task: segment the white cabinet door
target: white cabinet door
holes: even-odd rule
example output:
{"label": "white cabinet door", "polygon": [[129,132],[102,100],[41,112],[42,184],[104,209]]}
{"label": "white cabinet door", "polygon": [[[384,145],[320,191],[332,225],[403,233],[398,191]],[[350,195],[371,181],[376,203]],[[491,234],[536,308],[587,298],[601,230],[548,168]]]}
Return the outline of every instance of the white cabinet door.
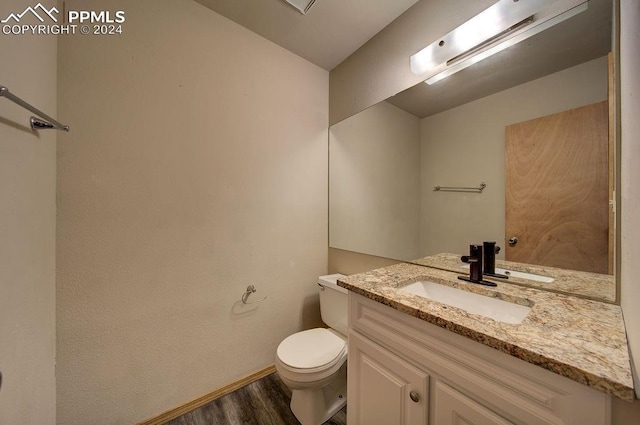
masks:
{"label": "white cabinet door", "polygon": [[434,423],[438,425],[513,425],[512,422],[508,421],[475,401],[440,381],[435,382],[433,410]]}
{"label": "white cabinet door", "polygon": [[428,416],[429,397],[428,390],[429,378],[428,374],[357,333],[352,331],[349,336],[348,391],[349,396],[348,421],[349,425],[426,425]]}

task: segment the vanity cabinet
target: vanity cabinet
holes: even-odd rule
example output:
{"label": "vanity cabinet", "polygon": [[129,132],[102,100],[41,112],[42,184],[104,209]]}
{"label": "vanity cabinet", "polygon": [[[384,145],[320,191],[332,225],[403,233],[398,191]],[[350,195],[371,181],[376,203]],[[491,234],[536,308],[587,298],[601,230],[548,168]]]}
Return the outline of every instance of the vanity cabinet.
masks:
{"label": "vanity cabinet", "polygon": [[349,292],[348,421],[349,425],[455,425],[504,425],[508,424],[531,425],[610,425],[610,396],[534,365],[354,293]]}
{"label": "vanity cabinet", "polygon": [[349,417],[349,423],[374,425],[379,424],[415,425],[427,423],[428,413],[428,406],[429,376],[426,372],[357,333],[353,332],[349,336],[349,348],[348,383],[354,390],[348,389]]}

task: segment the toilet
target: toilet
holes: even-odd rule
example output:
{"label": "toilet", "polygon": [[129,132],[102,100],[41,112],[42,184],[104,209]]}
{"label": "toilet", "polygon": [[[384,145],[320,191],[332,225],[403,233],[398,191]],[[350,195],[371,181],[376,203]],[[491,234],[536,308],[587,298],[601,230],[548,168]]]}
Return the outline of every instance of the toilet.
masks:
{"label": "toilet", "polygon": [[319,425],[327,421],[346,405],[347,330],[347,290],[337,286],[337,279],[345,276],[341,274],[333,274],[319,277],[318,283],[322,321],[330,328],[316,328],[299,332],[289,336],[280,343],[277,349],[275,365],[280,378],[292,390],[291,410],[302,425]]}

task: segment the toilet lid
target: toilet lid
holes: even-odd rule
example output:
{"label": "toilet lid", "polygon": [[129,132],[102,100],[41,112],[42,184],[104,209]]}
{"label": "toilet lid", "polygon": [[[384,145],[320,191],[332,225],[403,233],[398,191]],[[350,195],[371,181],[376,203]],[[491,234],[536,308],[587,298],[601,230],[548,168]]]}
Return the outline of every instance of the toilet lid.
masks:
{"label": "toilet lid", "polygon": [[327,329],[321,328],[317,328],[304,331],[291,335],[282,341],[278,347],[277,352],[278,358],[285,364],[293,368],[302,369],[308,369],[321,367],[326,365],[330,366],[339,360],[346,347],[345,341],[334,333]]}

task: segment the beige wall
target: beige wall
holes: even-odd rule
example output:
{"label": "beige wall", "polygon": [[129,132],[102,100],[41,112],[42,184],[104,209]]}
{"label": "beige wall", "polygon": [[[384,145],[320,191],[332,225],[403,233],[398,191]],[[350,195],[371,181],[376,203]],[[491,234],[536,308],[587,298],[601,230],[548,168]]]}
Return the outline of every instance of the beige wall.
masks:
{"label": "beige wall", "polygon": [[[319,322],[316,278],[327,271],[327,181],[328,73],[194,2],[173,0],[115,1],[92,1],[93,9],[126,10],[125,35],[105,37],[67,37],[60,40],[59,73],[59,105],[63,118],[73,123],[73,132],[58,147],[58,424],[132,424],[207,393],[250,372],[273,364],[276,347],[285,336]],[[239,299],[250,283],[259,290],[253,297],[269,297],[261,304],[243,308]],[[67,0],[68,10],[84,3]]]}
{"label": "beige wall", "polygon": [[[618,213],[621,214],[620,245],[620,264],[621,304],[626,326],[632,360],[635,364],[634,373],[634,381],[636,388],[636,397],[640,397],[640,381],[638,374],[640,351],[640,311],[637,306],[640,295],[640,282],[637,277],[637,265],[640,252],[638,245],[640,238],[640,224],[638,220],[640,213],[640,171],[636,162],[640,156],[640,123],[638,119],[640,115],[640,46],[640,3],[636,0],[620,0],[620,94],[621,108],[620,112],[621,128],[620,140],[621,144],[621,203],[618,207]],[[614,398],[613,411],[613,425],[635,425],[640,423],[640,401],[629,403]]]}
{"label": "beige wall", "polygon": [[386,102],[382,102],[331,127],[330,131],[329,206],[330,225],[329,242],[331,247],[359,252],[363,252],[382,257],[401,259],[414,259],[420,256],[419,239],[420,153],[420,119]]}
{"label": "beige wall", "polygon": [[[495,240],[504,248],[505,220],[505,173],[504,140],[505,126],[590,104],[607,100],[607,56],[518,86],[423,119],[421,123],[422,148],[421,187],[421,255],[433,255],[441,252],[466,253],[470,243]],[[482,194],[471,193],[433,192],[433,186],[475,186],[483,182],[488,185]],[[504,249],[498,256],[504,258]]]}
{"label": "beige wall", "polygon": [[[640,298],[640,281],[637,267],[640,250],[638,246],[640,242],[640,171],[638,160],[640,156],[640,28],[640,3],[636,0],[621,0],[621,7],[621,88],[621,199],[621,205],[619,209],[621,216],[621,302],[627,328],[631,354],[636,364],[635,384],[638,397],[640,397],[640,381],[636,372],[640,367],[640,310],[637,305]],[[638,408],[638,418],[640,418],[640,406]]]}
{"label": "beige wall", "polygon": [[409,66],[409,57],[425,47],[425,43],[440,37],[495,2],[491,0],[421,0],[385,28],[330,72],[330,125],[334,124],[363,110],[422,81],[421,77],[411,74]]}
{"label": "beige wall", "polygon": [[386,267],[395,264],[399,263],[399,261],[381,257],[350,251],[333,248],[329,248],[329,256],[328,261],[329,273],[341,273],[347,275],[369,271],[378,268]]}
{"label": "beige wall", "polygon": [[[0,424],[42,425],[55,423],[55,185],[56,131],[32,132],[28,126],[31,113],[0,97],[0,370],[3,385],[0,389]],[[52,116],[56,117],[56,37],[8,35],[0,34],[0,82],[15,94]],[[10,13],[19,13],[32,3],[20,0],[4,0],[0,7],[0,15],[3,19]]]}

